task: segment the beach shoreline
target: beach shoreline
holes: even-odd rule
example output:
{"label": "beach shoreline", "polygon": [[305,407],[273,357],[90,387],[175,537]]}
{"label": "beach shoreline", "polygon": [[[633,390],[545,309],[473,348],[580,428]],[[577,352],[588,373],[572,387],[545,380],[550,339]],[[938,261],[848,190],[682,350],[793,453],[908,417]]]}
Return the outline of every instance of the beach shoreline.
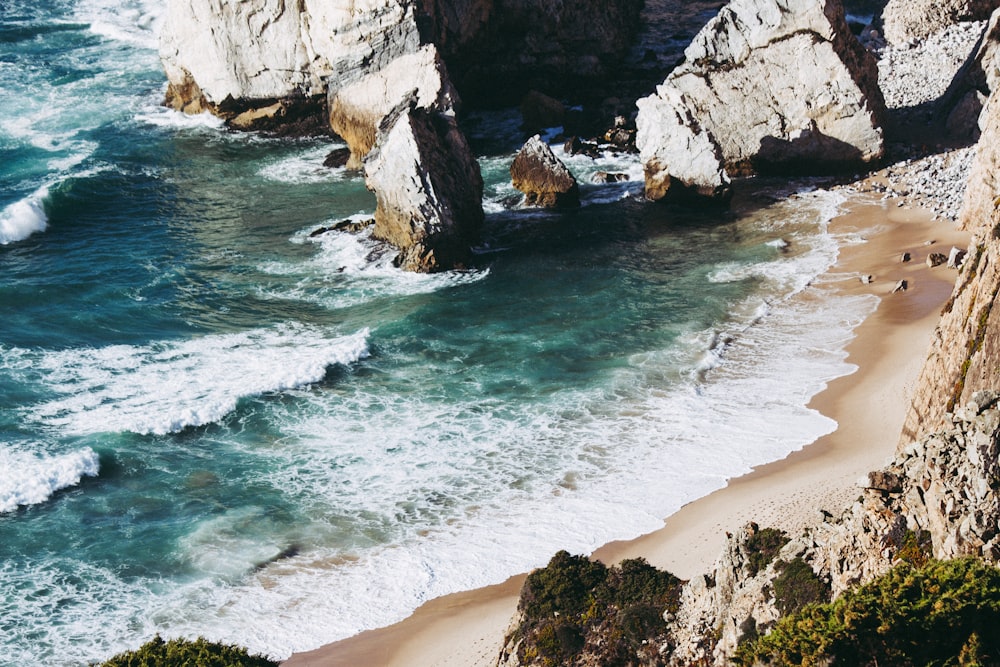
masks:
{"label": "beach shoreline", "polygon": [[[822,519],[822,512],[838,513],[860,493],[856,480],[883,464],[895,451],[909,399],[942,307],[952,291],[956,273],[942,265],[931,269],[925,261],[930,252],[947,254],[952,246],[965,248],[968,237],[947,220],[935,220],[929,211],[866,195],[870,182],[850,188],[841,214],[830,223],[831,234],[863,236],[865,242],[842,246],[835,266],[797,298],[823,300],[818,290],[837,290],[848,295],[873,294],[881,298],[877,309],[858,326],[846,348],[847,360],[857,371],[833,380],[808,405],[838,423],[837,430],[780,460],[755,467],[751,473],[729,480],[725,487],[692,502],[665,519],[664,527],[636,539],[606,544],[591,555],[608,564],[627,558],[642,558],[685,579],[707,572],[722,551],[726,535],[751,521],[795,534]],[[475,667],[495,664],[524,579],[523,573],[500,584],[430,600],[402,622],[292,656],[284,664],[288,667],[365,666]],[[892,289],[903,279],[909,288],[893,294]],[[861,275],[874,277],[869,284],[858,279]],[[903,252],[911,254],[910,262],[902,261]]]}

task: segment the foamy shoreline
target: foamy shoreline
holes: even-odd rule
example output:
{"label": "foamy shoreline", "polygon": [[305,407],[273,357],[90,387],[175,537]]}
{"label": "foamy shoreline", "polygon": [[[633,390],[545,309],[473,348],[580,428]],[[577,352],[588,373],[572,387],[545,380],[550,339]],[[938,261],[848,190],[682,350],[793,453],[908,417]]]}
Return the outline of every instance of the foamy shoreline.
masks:
{"label": "foamy shoreline", "polygon": [[[830,230],[839,237],[861,235],[867,242],[843,247],[837,262],[817,284],[796,298],[815,299],[817,290],[834,290],[847,295],[873,294],[882,298],[878,309],[855,329],[855,338],[847,345],[848,362],[858,366],[858,372],[836,379],[809,404],[840,425],[835,432],[777,462],[757,467],[753,472],[730,481],[726,487],[689,504],[666,519],[663,528],[635,540],[608,544],[592,555],[606,563],[639,556],[686,579],[708,571],[721,550],[726,532],[733,532],[749,520],[793,532],[819,520],[821,510],[837,511],[857,495],[855,481],[869,470],[879,467],[894,451],[908,399],[926,351],[941,306],[951,293],[955,272],[941,267],[930,269],[925,262],[926,254],[965,246],[967,238],[948,221],[934,221],[931,212],[896,205],[865,193],[852,193]],[[285,664],[290,666],[351,665],[477,666],[494,664],[516,605],[523,574],[498,585],[432,600],[400,623],[293,656]],[[890,295],[898,280],[908,280],[909,290]],[[856,275],[874,275],[872,284],[863,284]],[[900,262],[904,251],[912,254],[910,263]]]}

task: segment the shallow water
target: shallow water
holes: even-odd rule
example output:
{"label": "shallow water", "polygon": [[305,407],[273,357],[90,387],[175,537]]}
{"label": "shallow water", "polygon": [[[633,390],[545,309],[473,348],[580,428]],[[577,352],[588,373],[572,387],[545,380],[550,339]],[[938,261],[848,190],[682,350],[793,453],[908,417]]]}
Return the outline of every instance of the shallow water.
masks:
{"label": "shallow water", "polygon": [[584,183],[597,170],[630,172],[633,183],[584,186],[582,210],[555,214],[511,207],[510,153],[482,156],[488,216],[475,270],[422,277],[396,271],[388,254],[364,235],[308,233],[338,220],[371,215],[375,200],[355,175],[321,167],[330,144],[319,140],[276,140],[227,132],[208,118],[187,118],[159,107],[164,85],[154,50],[158,2],[65,1],[4,4],[0,44],[0,145],[5,157],[0,187],[0,665],[77,664],[106,657],[154,635],[206,635],[280,657],[397,620],[430,597],[498,581],[542,563],[559,547],[578,552],[656,528],[664,516],[760,462],[775,459],[831,430],[832,423],[804,407],[828,380],[849,371],[842,352],[853,325],[873,308],[870,300],[833,297],[821,310],[793,298],[834,261],[838,242],[824,228],[840,203],[836,195],[817,190],[743,214],[684,212],[643,202],[635,158],[566,159]]}

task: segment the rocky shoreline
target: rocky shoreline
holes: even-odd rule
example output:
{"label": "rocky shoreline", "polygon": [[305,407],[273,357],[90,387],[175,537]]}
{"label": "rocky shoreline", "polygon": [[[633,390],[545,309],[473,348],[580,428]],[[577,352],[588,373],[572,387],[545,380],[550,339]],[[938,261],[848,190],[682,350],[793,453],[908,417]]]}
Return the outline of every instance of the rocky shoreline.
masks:
{"label": "rocky shoreline", "polygon": [[[912,393],[901,446],[891,465],[868,476],[860,499],[841,512],[827,512],[802,535],[787,540],[764,567],[750,562],[760,527],[751,525],[729,537],[722,555],[710,573],[684,583],[659,632],[629,665],[728,664],[751,628],[770,628],[784,613],[773,596],[780,563],[801,562],[834,596],[888,571],[914,542],[929,558],[974,555],[991,563],[1000,560],[995,524],[1000,515],[996,464],[1000,435],[994,377],[1000,365],[1000,316],[991,308],[1000,290],[1000,227],[997,141],[1000,137],[1000,104],[995,102],[996,48],[1000,41],[1000,3],[979,1],[856,3],[875,17],[855,38],[840,0],[733,0],[694,37],[682,61],[650,95],[637,101],[636,142],[644,167],[646,198],[697,204],[728,202],[735,179],[768,173],[836,173],[835,188],[879,197],[890,208],[922,208],[944,224],[955,222],[974,236],[959,281],[931,340],[930,356]],[[506,96],[537,88],[558,96],[566,92],[555,80],[580,71],[577,89],[613,79],[639,29],[639,1],[580,7],[578,16],[526,1],[370,2],[346,15],[305,3],[296,16],[282,10],[262,22],[257,14],[224,16],[229,33],[213,42],[223,63],[243,41],[266,45],[270,30],[286,48],[276,51],[294,77],[267,78],[278,68],[266,49],[245,49],[248,60],[235,70],[253,74],[243,82],[197,73],[184,52],[193,37],[217,26],[197,0],[174,0],[163,50],[174,105],[189,111],[209,110],[248,128],[294,116],[291,100],[315,100],[351,149],[352,167],[363,168],[378,201],[374,235],[399,248],[398,266],[422,272],[464,267],[482,219],[482,178],[460,126],[460,102],[464,89],[477,101],[489,96],[478,81],[496,75]],[[536,165],[512,170],[531,202],[573,205],[575,181],[535,137],[527,148]],[[548,664],[539,650],[526,650],[526,634],[514,632],[498,661],[505,666]],[[505,42],[513,24],[525,33],[514,54]],[[572,664],[603,664],[599,649]],[[322,21],[342,41],[324,45]],[[198,29],[184,29],[185,10]]]}

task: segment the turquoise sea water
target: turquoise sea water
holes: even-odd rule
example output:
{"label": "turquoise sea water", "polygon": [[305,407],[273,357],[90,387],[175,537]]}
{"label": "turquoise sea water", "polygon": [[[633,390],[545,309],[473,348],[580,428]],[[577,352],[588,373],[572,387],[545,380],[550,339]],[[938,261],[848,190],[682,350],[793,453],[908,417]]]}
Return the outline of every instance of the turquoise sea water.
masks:
{"label": "turquoise sea water", "polygon": [[[161,635],[207,635],[280,657],[399,619],[430,597],[495,582],[543,563],[559,547],[578,552],[657,528],[664,516],[755,464],[782,456],[832,429],[831,422],[803,407],[827,380],[850,371],[842,351],[852,328],[873,306],[869,300],[800,295],[832,263],[839,242],[825,232],[840,200],[833,194],[815,190],[745,214],[681,212],[643,202],[638,183],[584,187],[584,208],[564,215],[517,209],[507,177],[511,154],[482,155],[488,217],[475,271],[429,276],[399,273],[385,252],[364,236],[308,233],[343,218],[371,215],[375,202],[356,175],[322,168],[330,141],[271,139],[227,132],[209,118],[187,118],[159,107],[164,87],[154,40],[161,4],[145,0],[4,0],[0,5],[0,653],[0,666],[84,664]],[[636,158],[566,159],[582,181],[600,169],[642,174]]]}

